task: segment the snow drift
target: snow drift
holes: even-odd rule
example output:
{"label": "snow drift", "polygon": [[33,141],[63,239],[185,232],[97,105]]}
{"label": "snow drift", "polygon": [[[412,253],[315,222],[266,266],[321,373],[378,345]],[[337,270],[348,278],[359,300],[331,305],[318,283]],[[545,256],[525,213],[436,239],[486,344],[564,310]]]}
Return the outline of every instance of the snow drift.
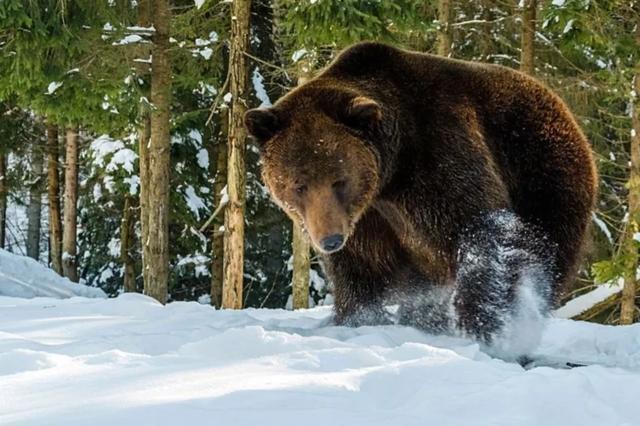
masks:
{"label": "snow drift", "polygon": [[76,296],[89,297],[106,297],[105,293],[100,289],[74,283],[63,277],[29,257],[16,255],[4,250],[0,249],[0,296],[6,296],[26,298],[42,297],[61,298],[68,298]]}

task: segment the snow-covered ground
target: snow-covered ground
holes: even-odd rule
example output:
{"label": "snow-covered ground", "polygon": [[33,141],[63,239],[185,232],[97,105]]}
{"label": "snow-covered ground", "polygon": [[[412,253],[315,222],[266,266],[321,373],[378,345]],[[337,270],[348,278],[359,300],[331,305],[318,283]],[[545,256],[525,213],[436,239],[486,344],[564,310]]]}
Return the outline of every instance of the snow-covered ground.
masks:
{"label": "snow-covered ground", "polygon": [[271,310],[218,311],[196,303],[173,303],[163,307],[143,295],[127,294],[114,299],[28,299],[0,297],[0,424],[5,425],[273,425],[456,425],[638,425],[637,400],[640,383],[640,326],[610,327],[559,319],[550,319],[536,356],[601,364],[570,369],[542,367],[528,369],[490,357],[468,340],[428,335],[411,328],[396,326],[349,328],[329,326],[329,307],[295,312]]}
{"label": "snow-covered ground", "polygon": [[0,249],[0,296],[6,296],[27,298],[40,297],[67,298],[76,296],[105,298],[106,294],[100,289],[71,282],[67,279],[60,276],[55,272],[31,258],[14,254],[4,250]]}

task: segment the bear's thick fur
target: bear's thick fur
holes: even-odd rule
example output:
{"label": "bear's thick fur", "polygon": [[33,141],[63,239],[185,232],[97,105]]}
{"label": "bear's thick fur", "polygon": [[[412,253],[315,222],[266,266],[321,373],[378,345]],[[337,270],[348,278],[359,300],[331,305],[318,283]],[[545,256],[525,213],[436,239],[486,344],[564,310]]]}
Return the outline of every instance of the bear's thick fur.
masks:
{"label": "bear's thick fur", "polygon": [[[381,305],[402,294],[400,321],[436,330],[447,329],[450,310],[457,310],[457,324],[466,332],[485,339],[504,325],[485,305],[495,303],[497,311],[509,309],[527,263],[544,263],[552,282],[544,297],[556,301],[566,283],[573,278],[596,194],[596,173],[589,144],[562,100],[532,77],[504,67],[463,61],[406,51],[379,43],[364,42],[348,48],[317,77],[287,94],[271,108],[250,110],[244,118],[248,129],[262,147],[263,179],[278,204],[308,232],[334,285],[336,321],[349,324],[376,323],[384,318]],[[505,252],[521,254],[505,258]]]}

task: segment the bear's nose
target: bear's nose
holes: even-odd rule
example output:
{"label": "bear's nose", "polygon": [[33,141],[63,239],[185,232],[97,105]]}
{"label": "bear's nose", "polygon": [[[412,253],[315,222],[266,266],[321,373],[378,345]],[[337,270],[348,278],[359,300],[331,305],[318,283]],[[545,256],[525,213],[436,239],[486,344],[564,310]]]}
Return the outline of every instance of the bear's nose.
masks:
{"label": "bear's nose", "polygon": [[340,248],[344,241],[343,235],[339,234],[334,234],[324,238],[320,242],[321,246],[325,251],[330,252]]}

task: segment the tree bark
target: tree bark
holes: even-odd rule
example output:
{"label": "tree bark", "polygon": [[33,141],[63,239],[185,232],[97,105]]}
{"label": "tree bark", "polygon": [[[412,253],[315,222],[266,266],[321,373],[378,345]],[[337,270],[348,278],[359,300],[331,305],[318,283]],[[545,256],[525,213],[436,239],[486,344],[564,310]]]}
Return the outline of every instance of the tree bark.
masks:
{"label": "tree bark", "polygon": [[133,212],[134,212],[133,197],[130,195],[126,195],[123,210],[123,214],[121,222],[120,234],[121,248],[120,253],[121,261],[124,267],[123,282],[124,292],[137,292],[135,272],[135,263],[131,253],[134,240],[135,218]]}
{"label": "tree bark", "polygon": [[[293,260],[292,265],[293,269],[292,274],[292,309],[305,309],[309,307],[309,289],[310,267],[310,243],[308,237],[300,227],[294,221],[292,236],[292,252]],[[303,58],[298,64],[298,86],[305,84],[311,76],[311,64],[308,60]]]}
{"label": "tree bark", "polygon": [[534,75],[535,71],[535,42],[536,18],[537,0],[523,0],[522,18],[521,49],[521,59],[520,70],[530,75]]}
{"label": "tree bark", "polygon": [[35,142],[32,147],[31,158],[30,183],[29,188],[29,204],[27,210],[27,218],[28,222],[27,229],[27,239],[26,243],[27,255],[35,260],[39,260],[40,252],[41,217],[42,209],[42,192],[43,156]]}
{"label": "tree bark", "polygon": [[[146,103],[141,101],[139,105],[138,120],[139,169],[140,186],[139,190],[140,222],[141,233],[142,267],[143,283],[149,282],[148,271],[149,271],[148,262],[150,258],[149,245],[149,196],[150,188],[149,184],[150,174],[149,144],[151,131],[150,114],[149,108]],[[138,5],[138,25],[142,27],[147,27],[151,24],[150,9],[150,0],[139,0]],[[135,66],[138,79],[148,80],[149,74],[149,66],[141,62],[136,62]],[[147,44],[142,44],[138,43],[134,45],[139,55],[142,57],[148,56],[148,49]],[[145,86],[142,90],[145,96],[149,96],[148,91]]]}
{"label": "tree bark", "polygon": [[293,225],[293,242],[292,247],[293,255],[292,298],[292,305],[293,309],[305,309],[309,307],[309,288],[310,266],[310,248],[309,239],[300,226],[295,223]]}
{"label": "tree bark", "polygon": [[[212,240],[212,270],[211,293],[211,304],[217,308],[221,308],[222,302],[224,263],[224,233],[219,232],[219,227],[224,223],[224,219],[220,221],[216,220],[215,224],[212,228],[211,232]],[[216,158],[216,167],[214,187],[214,202],[217,207],[222,203],[222,192],[227,183],[227,157],[228,153],[227,146],[225,139],[228,135],[228,124],[229,116],[226,107],[221,114],[221,129],[218,140],[218,144]]]}
{"label": "tree bark", "polygon": [[75,282],[79,281],[77,259],[77,211],[78,189],[78,128],[67,128],[66,136],[65,177],[64,200],[64,221],[62,247],[63,251],[62,262],[64,276]]}
{"label": "tree bark", "polygon": [[49,225],[49,245],[51,264],[53,270],[62,276],[62,236],[60,208],[60,187],[58,166],[59,160],[59,144],[58,129],[56,125],[49,123],[47,126],[48,179]]}
{"label": "tree bark", "polygon": [[249,46],[249,33],[251,0],[235,0],[232,7],[231,30],[231,46],[229,59],[230,73],[230,91],[232,95],[232,101],[229,120],[228,157],[228,170],[227,185],[229,201],[225,211],[224,260],[224,278],[222,308],[241,309],[243,302],[244,222],[245,192],[245,181],[246,177],[245,162],[246,131],[243,122],[243,116],[247,109],[247,88],[248,72],[245,53]]}
{"label": "tree bark", "polygon": [[171,14],[169,0],[152,0],[152,7],[153,24],[155,29],[152,52],[151,99],[153,106],[151,113],[151,134],[149,148],[150,169],[148,203],[148,259],[146,273],[148,279],[145,283],[145,293],[162,303],[166,303],[168,296],[169,258],[169,225],[170,155],[170,134],[171,68],[169,56],[169,41]]}
{"label": "tree bark", "polygon": [[145,106],[140,107],[138,135],[139,141],[139,161],[140,193],[139,197],[140,213],[141,240],[142,258],[142,267],[143,283],[149,282],[148,271],[149,271],[148,262],[150,258],[149,247],[149,201],[150,185],[149,187],[150,173],[149,144],[151,132],[150,115]]}
{"label": "tree bark", "polygon": [[447,57],[451,55],[453,42],[452,27],[453,15],[452,0],[439,0],[438,7],[438,20],[439,24],[437,42],[437,53],[438,55]]}
{"label": "tree bark", "polygon": [[[638,247],[634,235],[640,231],[640,111],[640,61],[638,61],[633,82],[633,89],[635,94],[632,98],[632,127],[634,131],[630,144],[631,158],[630,173],[628,186],[629,192],[628,198],[629,228],[626,238],[626,258],[628,263],[625,268],[624,286],[622,291],[620,315],[620,324],[630,324],[634,322],[636,303],[637,281],[636,277],[638,265]],[[640,49],[640,18],[636,27],[636,39],[638,48]]]}
{"label": "tree bark", "polygon": [[7,199],[8,194],[7,179],[7,157],[5,153],[0,153],[0,248],[5,249],[6,231],[7,222],[6,224]]}

